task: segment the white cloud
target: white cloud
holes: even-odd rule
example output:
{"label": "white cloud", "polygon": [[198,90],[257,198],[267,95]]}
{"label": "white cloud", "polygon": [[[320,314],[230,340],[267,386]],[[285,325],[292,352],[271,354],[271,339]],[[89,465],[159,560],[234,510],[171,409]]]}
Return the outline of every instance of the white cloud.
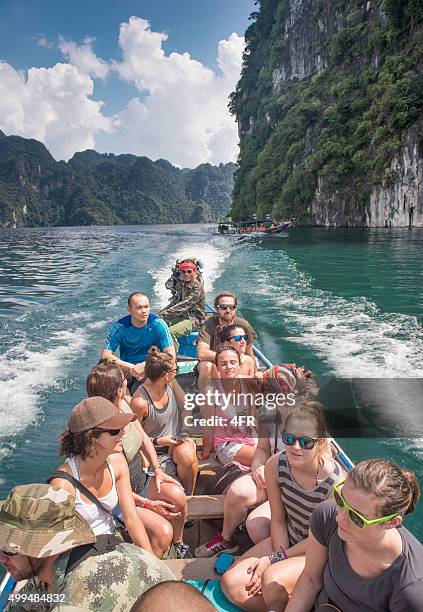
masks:
{"label": "white cloud", "polygon": [[0,128],[7,134],[14,134],[42,141],[56,159],[68,159],[77,150],[95,147],[95,135],[100,131],[110,132],[112,128],[110,120],[101,113],[102,103],[89,99],[93,92],[93,82],[89,76],[81,74],[75,66],[59,63],[51,68],[30,68],[27,78],[7,63],[0,62]]}
{"label": "white cloud", "polygon": [[[153,158],[165,158],[177,165],[193,167],[203,162],[217,163],[236,159],[238,138],[236,125],[227,108],[229,94],[235,88],[241,69],[244,39],[234,33],[218,43],[217,58],[219,70],[215,72],[186,53],[166,53],[163,46],[168,34],[151,31],[149,21],[132,16],[127,22],[121,24],[119,38],[122,60],[106,63],[93,52],[93,39],[87,38],[80,44],[60,38],[57,46],[69,63],[60,63],[50,68],[30,68],[27,78],[7,63],[0,63],[0,127],[7,135],[12,133],[42,140],[57,159],[68,159],[75,151],[96,147],[96,136],[101,135],[102,149],[117,153],[128,152]],[[102,102],[91,100],[95,79],[105,79],[112,72],[120,78],[134,85],[141,92],[113,117],[105,117]],[[50,42],[41,35],[37,44],[49,48]]]}
{"label": "white cloud", "polygon": [[41,35],[37,38],[36,37],[37,43],[37,45],[43,48],[52,49],[55,47],[55,46],[54,42],[49,41],[45,36]]}
{"label": "white cloud", "polygon": [[153,158],[164,157],[174,163],[183,166],[193,166],[206,161],[214,163],[236,159],[238,135],[235,122],[227,108],[229,94],[235,87],[241,70],[244,39],[233,32],[227,40],[220,41],[218,48],[218,63],[222,74],[217,74],[196,60],[192,59],[188,53],[173,53],[166,55],[162,46],[167,38],[166,34],[151,31],[149,21],[132,16],[128,22],[121,25],[119,43],[123,53],[123,62],[114,64],[114,69],[126,80],[134,83],[139,90],[145,94],[144,99],[132,98],[126,109],[115,117],[114,123],[119,132],[120,141],[128,152],[146,155]]}
{"label": "white cloud", "polygon": [[92,45],[95,39],[86,37],[81,45],[77,45],[75,42],[66,40],[62,37],[59,37],[58,48],[71,64],[77,67],[82,74],[87,74],[94,78],[105,79],[109,72],[109,66],[105,61],[97,57],[92,48]]}

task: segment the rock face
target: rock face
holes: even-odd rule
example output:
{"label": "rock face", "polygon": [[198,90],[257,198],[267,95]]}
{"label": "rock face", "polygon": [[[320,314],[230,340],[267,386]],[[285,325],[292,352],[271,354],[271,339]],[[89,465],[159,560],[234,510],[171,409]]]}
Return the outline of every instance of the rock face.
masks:
{"label": "rock face", "polygon": [[205,163],[194,169],[180,170],[165,160],[152,161],[148,158],[129,155],[100,154],[92,150],[76,153],[69,162],[56,162],[42,143],[14,136],[7,137],[0,131],[0,227],[79,225],[98,225],[168,223],[201,222],[217,219],[230,211],[235,164],[221,164],[217,167]]}
{"label": "rock face", "polygon": [[394,178],[393,182],[385,179],[380,186],[375,187],[370,197],[370,204],[366,212],[366,225],[370,227],[403,227],[411,225],[418,227],[423,227],[423,160],[422,141],[423,128],[421,124],[409,129],[404,134],[405,142],[398,155],[393,158],[390,167],[391,174]]}
{"label": "rock face", "polygon": [[231,109],[238,121],[240,140],[240,165],[235,181],[233,218],[249,218],[254,211],[262,216],[268,212],[279,218],[294,217],[303,225],[391,227],[407,227],[411,221],[414,226],[423,226],[423,198],[422,175],[423,153],[423,80],[422,71],[423,5],[413,0],[257,0],[260,10],[252,15],[254,21],[246,33],[246,51],[241,78],[231,100]]}

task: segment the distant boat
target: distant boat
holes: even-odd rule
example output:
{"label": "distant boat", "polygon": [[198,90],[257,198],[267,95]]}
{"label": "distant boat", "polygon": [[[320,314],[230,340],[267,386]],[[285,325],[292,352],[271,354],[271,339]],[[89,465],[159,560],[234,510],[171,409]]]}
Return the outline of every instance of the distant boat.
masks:
{"label": "distant boat", "polygon": [[221,223],[216,227],[210,228],[211,235],[244,237],[262,238],[278,234],[285,230],[292,224],[290,221],[286,222],[256,221],[251,221],[249,222],[227,222]]}

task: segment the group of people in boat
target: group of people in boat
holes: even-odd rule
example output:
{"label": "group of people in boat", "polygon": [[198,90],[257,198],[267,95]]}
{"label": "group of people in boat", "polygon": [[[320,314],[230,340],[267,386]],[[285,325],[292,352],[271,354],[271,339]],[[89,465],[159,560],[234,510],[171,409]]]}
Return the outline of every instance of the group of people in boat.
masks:
{"label": "group of people in boat", "polygon": [[[158,315],[151,313],[148,295],[137,291],[128,297],[128,314],[111,327],[99,363],[87,374],[86,396],[70,412],[67,428],[60,437],[60,451],[65,460],[44,485],[16,486],[0,507],[0,561],[17,581],[28,579],[26,586],[8,603],[8,609],[32,609],[29,602],[75,606],[85,609],[118,610],[142,609],[144,593],[154,584],[174,578],[161,559],[170,556],[184,559],[193,556],[183,540],[187,513],[187,496],[194,492],[199,459],[208,459],[213,451],[225,472],[237,472],[225,488],[223,525],[213,538],[197,547],[193,555],[200,558],[238,552],[237,529],[244,524],[253,546],[237,559],[222,577],[222,590],[232,603],[245,610],[308,612],[326,604],[344,612],[368,610],[418,612],[423,600],[423,546],[402,524],[404,515],[412,513],[420,495],[416,475],[387,459],[367,459],[346,473],[336,460],[326,424],[324,407],[317,401],[318,387],[310,370],[287,363],[261,372],[253,353],[254,328],[239,315],[236,294],[222,290],[214,299],[215,313],[206,318],[204,286],[199,263],[191,258],[179,262],[170,280],[173,298]],[[202,416],[210,426],[204,428],[200,451],[189,432],[184,391],[176,380],[178,338],[194,330],[198,331],[196,376],[199,393],[207,400],[197,402]],[[193,610],[208,610],[206,601],[196,598]],[[188,590],[175,604],[198,597]]]}

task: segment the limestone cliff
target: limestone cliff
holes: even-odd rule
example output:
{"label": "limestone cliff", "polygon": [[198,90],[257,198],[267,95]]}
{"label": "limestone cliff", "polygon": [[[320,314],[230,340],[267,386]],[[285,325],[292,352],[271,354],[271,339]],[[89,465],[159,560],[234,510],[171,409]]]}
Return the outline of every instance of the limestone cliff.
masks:
{"label": "limestone cliff", "polygon": [[423,156],[423,79],[422,75],[423,41],[423,6],[420,0],[256,0],[260,10],[252,15],[253,22],[246,34],[246,51],[241,79],[232,97],[231,108],[238,121],[240,137],[239,169],[236,174],[233,213],[234,218],[246,218],[256,211],[260,216],[270,212],[278,218],[295,217],[300,224],[334,226],[408,226],[411,213],[413,225],[423,226],[423,199],[422,178]]}

